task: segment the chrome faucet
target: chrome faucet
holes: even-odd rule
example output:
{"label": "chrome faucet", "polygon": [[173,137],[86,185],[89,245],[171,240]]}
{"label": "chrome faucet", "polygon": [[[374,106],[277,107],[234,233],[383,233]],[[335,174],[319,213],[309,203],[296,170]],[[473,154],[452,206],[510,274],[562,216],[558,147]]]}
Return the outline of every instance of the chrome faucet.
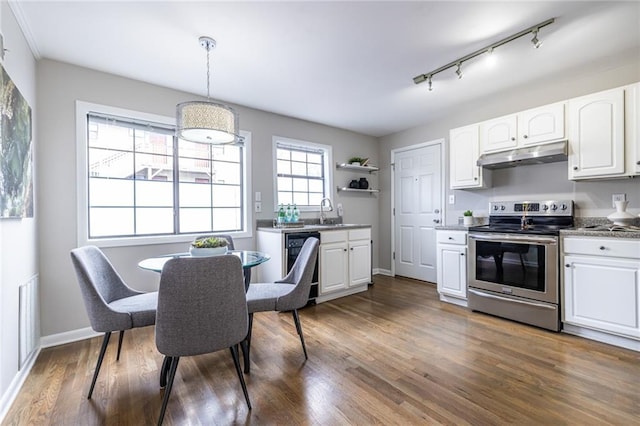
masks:
{"label": "chrome faucet", "polygon": [[327,218],[326,217],[323,208],[325,201],[328,201],[329,205],[329,210],[327,211],[333,211],[333,207],[330,198],[323,198],[320,203],[320,224],[324,224]]}

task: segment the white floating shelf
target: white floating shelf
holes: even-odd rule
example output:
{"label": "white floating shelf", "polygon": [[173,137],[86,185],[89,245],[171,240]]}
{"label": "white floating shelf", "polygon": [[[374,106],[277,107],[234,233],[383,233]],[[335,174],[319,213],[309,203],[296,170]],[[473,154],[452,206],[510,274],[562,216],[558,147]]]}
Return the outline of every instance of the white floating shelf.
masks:
{"label": "white floating shelf", "polygon": [[339,169],[351,170],[356,171],[364,171],[370,173],[374,172],[379,170],[379,167],[375,166],[360,166],[354,165],[347,163],[337,163],[336,166]]}
{"label": "white floating shelf", "polygon": [[341,187],[337,187],[338,192],[352,192],[369,193],[374,194],[372,193],[377,193],[380,191],[376,189],[361,189],[357,188]]}

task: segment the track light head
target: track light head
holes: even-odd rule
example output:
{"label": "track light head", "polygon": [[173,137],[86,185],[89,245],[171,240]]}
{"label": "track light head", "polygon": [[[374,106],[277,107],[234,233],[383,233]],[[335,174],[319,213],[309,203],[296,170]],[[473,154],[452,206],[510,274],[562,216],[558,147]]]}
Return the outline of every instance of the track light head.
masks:
{"label": "track light head", "polygon": [[430,75],[427,76],[428,86],[428,90],[430,91],[434,90],[432,88],[432,76]]}
{"label": "track light head", "polygon": [[459,80],[460,78],[461,80],[463,73],[462,75],[461,66],[461,62],[457,63],[457,68],[455,72],[457,75]]}
{"label": "track light head", "polygon": [[535,28],[537,29],[532,30],[533,37],[531,41],[531,42],[536,49],[540,47],[542,45],[542,41],[539,40],[537,36],[538,34],[539,29]]}

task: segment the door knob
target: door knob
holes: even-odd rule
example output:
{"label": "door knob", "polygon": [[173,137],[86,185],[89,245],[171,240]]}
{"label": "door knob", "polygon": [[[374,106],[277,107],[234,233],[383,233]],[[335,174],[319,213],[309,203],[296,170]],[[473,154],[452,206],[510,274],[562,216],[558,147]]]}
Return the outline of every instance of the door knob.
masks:
{"label": "door knob", "polygon": [[436,223],[440,223],[440,220],[438,219],[434,219],[433,222]]}
{"label": "door knob", "polygon": [[435,214],[439,214],[440,212],[440,210],[439,209],[435,209],[434,212]]}

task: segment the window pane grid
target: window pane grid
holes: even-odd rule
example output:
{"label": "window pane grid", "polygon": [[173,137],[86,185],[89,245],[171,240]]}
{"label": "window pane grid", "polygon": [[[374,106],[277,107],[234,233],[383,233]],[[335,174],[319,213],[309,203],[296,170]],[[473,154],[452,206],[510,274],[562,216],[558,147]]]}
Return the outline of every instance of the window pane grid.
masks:
{"label": "window pane grid", "polygon": [[[215,231],[242,231],[244,222],[243,146],[218,146],[191,143],[175,138],[173,129],[162,128],[159,133],[154,133],[155,127],[133,120],[95,116],[91,113],[87,116],[88,204],[88,238],[129,237]],[[191,221],[181,220],[180,214],[189,210],[200,211]],[[205,192],[189,190],[185,185],[202,188]],[[200,200],[200,204],[190,202],[190,200]]]}
{"label": "window pane grid", "polygon": [[295,204],[301,207],[307,207],[319,204],[325,193],[325,171],[326,151],[322,149],[308,148],[285,143],[276,142],[276,169],[277,204]]}

